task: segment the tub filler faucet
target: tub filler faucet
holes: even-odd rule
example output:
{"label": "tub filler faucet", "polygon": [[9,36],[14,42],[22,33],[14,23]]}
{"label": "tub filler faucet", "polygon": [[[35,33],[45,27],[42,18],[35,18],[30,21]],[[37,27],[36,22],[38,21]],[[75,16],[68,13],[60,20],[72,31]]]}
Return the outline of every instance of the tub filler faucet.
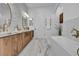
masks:
{"label": "tub filler faucet", "polygon": [[74,31],[77,33],[71,36],[75,36],[77,39],[79,36],[79,30],[78,30],[74,28],[73,29],[71,32]]}

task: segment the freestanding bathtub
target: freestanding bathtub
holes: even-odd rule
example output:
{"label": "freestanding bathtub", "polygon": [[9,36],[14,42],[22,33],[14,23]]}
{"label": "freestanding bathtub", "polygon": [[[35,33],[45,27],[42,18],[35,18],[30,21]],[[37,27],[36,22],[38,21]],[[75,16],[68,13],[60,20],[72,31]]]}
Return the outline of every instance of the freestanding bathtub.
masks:
{"label": "freestanding bathtub", "polygon": [[52,48],[52,54],[54,51],[54,55],[56,55],[61,56],[59,55],[66,56],[66,55],[69,56],[78,56],[79,54],[78,55],[79,51],[78,52],[79,48],[79,42],[75,41],[71,39],[65,38],[67,37],[59,36],[52,36],[51,39],[51,41],[48,40],[49,44],[51,44]]}

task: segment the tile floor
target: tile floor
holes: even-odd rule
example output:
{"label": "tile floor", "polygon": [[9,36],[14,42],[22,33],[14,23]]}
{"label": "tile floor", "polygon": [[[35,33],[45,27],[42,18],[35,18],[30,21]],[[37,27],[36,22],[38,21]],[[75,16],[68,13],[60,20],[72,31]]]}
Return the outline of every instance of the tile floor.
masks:
{"label": "tile floor", "polygon": [[43,56],[48,55],[47,52],[50,47],[50,46],[47,41],[47,39],[43,38],[33,38],[33,39],[23,50],[18,56]]}

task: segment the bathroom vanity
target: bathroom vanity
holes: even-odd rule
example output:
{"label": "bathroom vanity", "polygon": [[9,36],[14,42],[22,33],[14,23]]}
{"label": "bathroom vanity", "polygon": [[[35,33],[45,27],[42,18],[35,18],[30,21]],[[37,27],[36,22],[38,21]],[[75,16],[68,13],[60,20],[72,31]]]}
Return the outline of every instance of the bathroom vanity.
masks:
{"label": "bathroom vanity", "polygon": [[0,55],[5,56],[11,56],[18,55],[29,42],[31,41],[33,37],[33,32],[34,34],[33,30],[27,30],[29,31],[25,30],[24,31],[10,32],[6,32],[0,33]]}

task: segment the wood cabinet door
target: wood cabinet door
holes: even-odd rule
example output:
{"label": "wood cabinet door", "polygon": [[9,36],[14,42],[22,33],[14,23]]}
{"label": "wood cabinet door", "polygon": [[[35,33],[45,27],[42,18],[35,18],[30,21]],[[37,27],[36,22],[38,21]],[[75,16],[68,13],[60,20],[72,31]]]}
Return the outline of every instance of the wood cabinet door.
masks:
{"label": "wood cabinet door", "polygon": [[3,45],[2,49],[3,47],[2,51],[2,55],[6,56],[10,56],[11,54],[11,39],[8,37],[4,37],[2,41],[2,47]]}
{"label": "wood cabinet door", "polygon": [[0,55],[7,56],[16,55],[21,52],[24,47],[31,41],[33,33],[31,32],[33,31],[28,31],[30,32],[26,32],[17,34],[4,37],[0,38]]}
{"label": "wood cabinet door", "polygon": [[25,46],[25,42],[24,33],[22,33],[22,48],[26,47]]}
{"label": "wood cabinet door", "polygon": [[18,38],[17,37],[16,39],[17,35],[12,35],[14,36],[10,36],[11,40],[11,55],[17,55],[18,53],[18,40],[17,42]]}
{"label": "wood cabinet door", "polygon": [[27,45],[31,40],[31,32],[25,32],[24,37],[24,42],[25,40],[24,44]]}
{"label": "wood cabinet door", "polygon": [[0,38],[0,56],[4,55],[3,54],[3,46],[2,45],[3,41],[2,40],[4,39]]}
{"label": "wood cabinet door", "polygon": [[18,40],[18,53],[20,53],[20,51],[21,51],[23,47],[22,42],[22,34],[18,34],[17,36]]}
{"label": "wood cabinet door", "polygon": [[28,42],[29,41],[28,36],[29,36],[28,32],[26,33],[25,31],[24,36],[24,44],[25,46]]}

